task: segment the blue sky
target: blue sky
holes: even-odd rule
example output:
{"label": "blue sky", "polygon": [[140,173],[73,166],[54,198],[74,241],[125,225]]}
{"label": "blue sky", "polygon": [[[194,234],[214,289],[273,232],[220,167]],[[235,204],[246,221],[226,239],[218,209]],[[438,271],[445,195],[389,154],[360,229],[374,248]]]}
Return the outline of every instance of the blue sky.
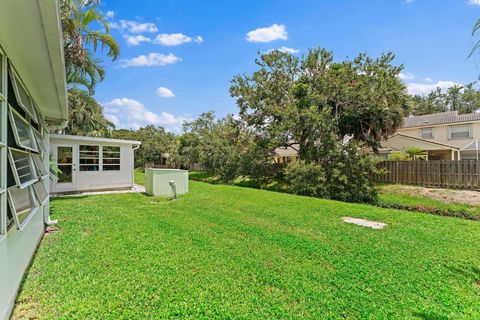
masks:
{"label": "blue sky", "polygon": [[299,55],[314,47],[322,47],[333,51],[337,61],[354,57],[363,51],[374,57],[384,52],[395,52],[397,64],[404,64],[403,79],[412,93],[426,93],[437,85],[445,88],[455,83],[469,83],[477,80],[480,72],[480,58],[467,58],[474,42],[470,34],[473,25],[480,16],[480,0],[339,0],[253,1],[249,0],[199,1],[192,0],[178,1],[138,0],[134,1],[104,0],[100,9],[109,15],[112,33],[121,45],[121,58],[117,61],[104,63],[107,67],[107,79],[97,87],[96,97],[103,105],[109,118],[120,128],[136,128],[148,124],[161,125],[172,131],[179,131],[183,120],[194,118],[202,112],[212,110],[220,116],[237,111],[234,100],[227,94],[231,79],[236,73],[253,73],[258,50],[262,52],[277,48],[289,50]]}

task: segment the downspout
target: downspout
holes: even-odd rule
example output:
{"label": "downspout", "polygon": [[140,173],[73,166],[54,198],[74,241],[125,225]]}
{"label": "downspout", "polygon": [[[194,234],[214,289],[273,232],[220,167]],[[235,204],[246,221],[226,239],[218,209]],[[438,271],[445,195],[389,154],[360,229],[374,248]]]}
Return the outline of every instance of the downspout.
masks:
{"label": "downspout", "polygon": [[135,160],[134,151],[138,149],[139,149],[140,145],[136,145],[132,147],[132,191],[135,185]]}

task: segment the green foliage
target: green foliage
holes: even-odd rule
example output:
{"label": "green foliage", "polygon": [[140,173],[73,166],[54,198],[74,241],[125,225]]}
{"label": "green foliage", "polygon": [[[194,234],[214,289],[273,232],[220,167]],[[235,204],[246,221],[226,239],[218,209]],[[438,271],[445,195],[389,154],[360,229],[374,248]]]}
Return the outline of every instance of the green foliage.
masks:
{"label": "green foliage", "polygon": [[439,88],[424,96],[417,95],[413,97],[413,107],[412,111],[414,115],[421,115],[451,111],[457,111],[461,114],[477,112],[476,110],[480,109],[480,91],[473,87],[474,84],[469,84],[464,86],[456,85],[451,87],[444,92]]}
{"label": "green foliage", "polygon": [[69,123],[62,133],[90,136],[109,136],[114,124],[105,118],[102,107],[93,97],[96,85],[105,78],[105,68],[100,64],[101,60],[94,57],[99,49],[107,51],[107,56],[114,60],[118,58],[120,51],[118,44],[109,33],[109,26],[103,14],[98,10],[99,0],[61,0],[60,3],[65,62],[67,77],[68,103],[69,109]]}
{"label": "green foliage", "polygon": [[413,147],[408,147],[403,150],[394,152],[389,155],[389,160],[396,161],[405,161],[422,160],[426,160],[427,158],[427,153],[424,149]]}
{"label": "green foliage", "polygon": [[295,194],[319,197],[328,197],[325,173],[323,169],[319,164],[311,163],[307,163],[301,160],[290,162],[285,170],[285,178],[288,184],[289,191]]}
{"label": "green foliage", "polygon": [[371,178],[373,174],[377,172],[376,166],[376,162],[370,155],[359,155],[357,147],[350,143],[343,146],[338,150],[332,149],[330,153],[326,156],[325,161],[318,163],[299,161],[294,161],[289,164],[285,171],[285,178],[289,186],[290,191],[297,194],[313,196],[349,202],[356,202],[375,203],[377,200],[377,190]]}
{"label": "green foliage", "polygon": [[141,146],[135,152],[135,167],[144,167],[146,163],[162,164],[166,164],[167,159],[171,154],[174,147],[176,138],[174,134],[166,131],[163,127],[156,127],[152,125],[148,125],[137,130],[128,130],[126,129],[116,130],[112,132],[112,137],[114,138],[130,140],[137,140],[142,142]]}
{"label": "green foliage", "polygon": [[262,138],[268,140],[277,146],[287,146],[292,140],[299,144],[299,156],[301,160],[312,161],[310,157],[316,147],[314,137],[323,128],[317,125],[319,117],[324,117],[327,113],[329,119],[337,124],[333,133],[339,141],[348,136],[375,147],[378,141],[391,135],[402,123],[403,117],[408,114],[410,100],[404,84],[397,77],[403,67],[392,65],[394,54],[386,54],[377,59],[370,58],[363,54],[354,59],[341,62],[334,62],[333,54],[323,49],[313,49],[304,58],[299,59],[290,54],[276,51],[261,55],[257,62],[259,69],[250,76],[236,75],[232,81],[230,92],[235,99],[240,110],[240,117],[250,126],[254,128]]}
{"label": "green foliage", "polygon": [[[52,216],[60,221],[57,231],[45,236],[21,287],[13,319],[169,319],[173,318],[214,319],[240,318],[245,319],[365,319],[479,319],[478,297],[480,224],[476,222],[362,205],[345,203],[237,187],[190,182],[190,192],[179,200],[158,202],[141,194],[117,194],[55,199],[51,203]],[[343,216],[349,216],[388,223],[385,229],[378,231],[341,222]]]}

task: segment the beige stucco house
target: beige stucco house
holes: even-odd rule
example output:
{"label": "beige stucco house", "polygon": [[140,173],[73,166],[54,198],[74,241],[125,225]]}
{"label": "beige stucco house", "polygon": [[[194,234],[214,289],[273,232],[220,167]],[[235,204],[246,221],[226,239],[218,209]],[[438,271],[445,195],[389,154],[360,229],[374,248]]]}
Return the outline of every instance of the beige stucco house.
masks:
{"label": "beige stucco house", "polygon": [[[404,119],[403,125],[396,133],[387,139],[381,142],[381,147],[378,151],[378,157],[386,161],[391,153],[403,150],[412,147],[418,148],[426,151],[428,160],[480,160],[480,113],[472,113],[459,115],[457,111],[446,112],[426,115],[408,117]],[[298,144],[291,147],[279,147],[275,149],[274,163],[287,163],[297,158],[297,152]]]}
{"label": "beige stucco house", "polygon": [[414,147],[426,150],[428,160],[476,160],[480,159],[479,149],[480,143],[480,113],[472,113],[459,115],[457,111],[450,112],[446,112],[405,118],[403,125],[397,132],[397,133],[386,140],[381,142],[381,147],[379,151],[379,156],[386,160],[392,152],[399,151],[409,147]]}

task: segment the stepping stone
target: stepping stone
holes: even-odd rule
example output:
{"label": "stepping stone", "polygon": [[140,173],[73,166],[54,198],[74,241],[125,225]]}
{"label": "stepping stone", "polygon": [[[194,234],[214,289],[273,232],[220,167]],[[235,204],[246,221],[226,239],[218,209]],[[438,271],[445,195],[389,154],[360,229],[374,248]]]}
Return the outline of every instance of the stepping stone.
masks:
{"label": "stepping stone", "polygon": [[387,224],[381,222],[373,221],[357,218],[347,217],[343,217],[342,219],[344,222],[353,224],[361,226],[368,227],[374,229],[380,229],[384,228]]}

